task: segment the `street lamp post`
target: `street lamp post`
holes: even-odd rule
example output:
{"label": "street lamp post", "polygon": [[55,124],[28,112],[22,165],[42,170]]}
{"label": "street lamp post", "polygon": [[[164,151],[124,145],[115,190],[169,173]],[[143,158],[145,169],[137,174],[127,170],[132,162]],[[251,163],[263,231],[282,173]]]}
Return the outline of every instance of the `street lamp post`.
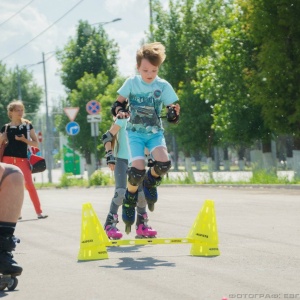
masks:
{"label": "street lamp post", "polygon": [[51,149],[52,151],[51,142],[51,131],[49,118],[48,103],[48,98],[47,85],[46,74],[45,55],[43,51],[42,55],[42,59],[44,75],[45,98],[46,116],[46,134],[47,132],[45,143],[46,141],[45,153],[47,165],[48,173],[48,179],[49,183],[52,183],[52,168]]}
{"label": "street lamp post", "polygon": [[98,25],[98,24],[103,26],[104,25],[115,22],[123,20],[121,18],[117,18],[115,19],[114,19],[110,21],[105,22],[101,22],[90,24],[93,26],[94,25]]}

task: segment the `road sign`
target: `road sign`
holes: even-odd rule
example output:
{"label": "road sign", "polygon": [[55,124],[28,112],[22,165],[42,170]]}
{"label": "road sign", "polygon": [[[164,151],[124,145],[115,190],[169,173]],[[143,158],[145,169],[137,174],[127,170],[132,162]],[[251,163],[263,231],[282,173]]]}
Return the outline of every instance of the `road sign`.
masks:
{"label": "road sign", "polygon": [[87,122],[90,123],[97,123],[101,122],[102,118],[101,119],[101,115],[87,115]]}
{"label": "road sign", "polygon": [[76,117],[79,110],[79,107],[65,107],[64,110],[70,121],[74,121]]}
{"label": "road sign", "polygon": [[80,129],[80,127],[78,123],[73,121],[71,122],[69,122],[66,126],[66,131],[68,135],[77,135],[79,133]]}
{"label": "road sign", "polygon": [[97,114],[99,113],[101,109],[100,104],[99,102],[95,100],[93,100],[89,101],[86,105],[86,110],[89,114],[94,115],[92,114]]}
{"label": "road sign", "polygon": [[98,122],[95,122],[91,123],[91,135],[92,137],[96,137],[99,136],[99,129]]}
{"label": "road sign", "polygon": [[42,132],[40,132],[42,131],[38,132],[38,141],[41,143],[43,139],[42,136]]}

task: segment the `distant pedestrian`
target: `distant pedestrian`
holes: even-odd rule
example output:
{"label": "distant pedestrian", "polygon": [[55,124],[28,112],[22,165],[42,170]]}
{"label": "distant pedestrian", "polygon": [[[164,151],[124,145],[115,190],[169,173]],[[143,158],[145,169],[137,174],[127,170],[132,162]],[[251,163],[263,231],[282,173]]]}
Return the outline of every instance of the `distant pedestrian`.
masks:
{"label": "distant pedestrian", "polygon": [[[28,158],[28,146],[38,147],[38,139],[32,124],[29,120],[23,118],[25,112],[25,108],[23,102],[18,100],[14,100],[8,104],[7,109],[8,116],[11,121],[10,123],[4,125],[1,129],[1,133],[6,132],[8,143],[5,149],[2,162],[18,166],[24,174],[25,186],[28,191],[38,219],[43,219],[49,217],[42,212],[40,201],[32,179],[32,175]],[[27,138],[27,131],[29,130],[30,139]],[[0,136],[0,143],[3,143],[3,135],[2,138]]]}

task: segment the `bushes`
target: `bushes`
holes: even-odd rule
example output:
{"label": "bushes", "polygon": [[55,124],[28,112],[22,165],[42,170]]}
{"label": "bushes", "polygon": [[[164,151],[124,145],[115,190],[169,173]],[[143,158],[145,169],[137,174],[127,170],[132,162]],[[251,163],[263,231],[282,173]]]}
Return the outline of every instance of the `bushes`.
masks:
{"label": "bushes", "polygon": [[92,185],[99,186],[105,186],[111,184],[113,184],[113,181],[110,175],[108,174],[106,174],[99,170],[96,170],[91,176],[89,180],[89,182],[90,186],[94,186]]}
{"label": "bushes", "polygon": [[91,176],[89,180],[87,180],[82,177],[75,176],[71,173],[64,173],[60,179],[60,183],[57,187],[72,187],[76,186],[78,187],[99,186],[103,186],[112,185],[114,184],[113,180],[109,174],[105,174],[100,170],[96,170]]}

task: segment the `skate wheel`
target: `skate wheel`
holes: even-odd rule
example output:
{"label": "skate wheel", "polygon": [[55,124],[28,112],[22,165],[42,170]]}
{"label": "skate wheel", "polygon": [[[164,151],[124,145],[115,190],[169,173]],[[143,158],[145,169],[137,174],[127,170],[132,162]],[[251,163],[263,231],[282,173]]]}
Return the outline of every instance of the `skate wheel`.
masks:
{"label": "skate wheel", "polygon": [[15,277],[11,277],[11,281],[10,282],[7,286],[8,290],[12,291],[13,290],[17,287],[18,283],[18,279]]}
{"label": "skate wheel", "polygon": [[125,225],[125,230],[126,234],[129,234],[131,231],[131,225]]}
{"label": "skate wheel", "polygon": [[136,237],[134,238],[139,239],[154,239],[157,237],[155,236],[144,236],[136,235]]}

